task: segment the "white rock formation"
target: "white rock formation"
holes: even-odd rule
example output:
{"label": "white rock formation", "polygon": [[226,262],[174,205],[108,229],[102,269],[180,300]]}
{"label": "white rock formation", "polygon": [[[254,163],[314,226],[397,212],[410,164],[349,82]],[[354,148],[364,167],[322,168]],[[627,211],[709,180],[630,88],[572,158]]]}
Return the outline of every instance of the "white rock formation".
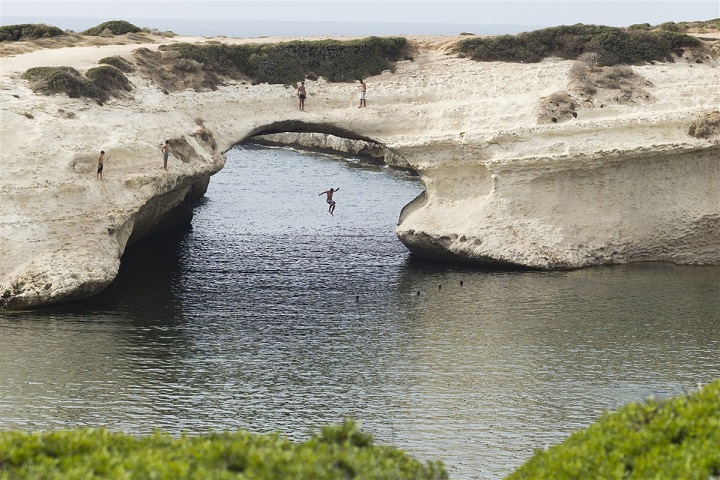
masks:
{"label": "white rock formation", "polygon": [[[101,106],[87,100],[35,95],[20,76],[30,66],[69,65],[83,71],[107,55],[128,55],[135,46],[83,47],[41,51],[1,58],[0,207],[0,309],[21,309],[84,298],[105,288],[114,278],[127,243],[148,234],[163,219],[187,207],[188,201],[201,194],[210,176],[224,166],[224,152],[251,135],[270,131],[301,130],[335,134],[349,132],[351,138],[372,140],[388,147],[419,173],[427,191],[403,210],[396,234],[416,254],[495,265],[514,265],[546,269],[653,260],[693,264],[720,264],[720,146],[717,136],[702,140],[687,135],[689,126],[701,113],[720,106],[720,69],[709,62],[701,64],[680,61],[633,68],[651,82],[652,104],[607,104],[604,108],[580,109],[576,118],[563,123],[537,124],[538,99],[566,89],[572,62],[552,59],[535,64],[480,63],[444,54],[441,44],[455,39],[424,39],[415,60],[400,62],[396,71],[367,79],[367,108],[357,109],[357,85],[307,81],[306,112],[298,112],[294,88],[278,85],[232,83],[215,91],[166,93],[139,77],[128,74],[135,88],[126,99],[112,100]],[[188,143],[181,159],[171,157],[169,171],[162,170],[160,143],[169,138]],[[104,182],[95,179],[95,162],[100,149],[107,151]],[[199,123],[214,136],[218,148],[201,139]]]}
{"label": "white rock formation", "polygon": [[289,146],[311,150],[336,152],[360,157],[370,161],[388,165],[397,168],[413,170],[406,160],[383,145],[369,141],[348,139],[325,133],[311,132],[285,132],[262,135],[258,135],[252,138],[257,142],[267,145],[276,145]]}

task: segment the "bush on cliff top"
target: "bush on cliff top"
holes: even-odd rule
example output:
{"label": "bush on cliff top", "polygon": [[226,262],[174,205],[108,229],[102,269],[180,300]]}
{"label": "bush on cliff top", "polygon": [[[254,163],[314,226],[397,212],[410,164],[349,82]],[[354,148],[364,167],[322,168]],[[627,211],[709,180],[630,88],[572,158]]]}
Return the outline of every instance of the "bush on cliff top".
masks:
{"label": "bush on cliff top", "polygon": [[61,36],[65,36],[67,34],[58,27],[50,26],[43,24],[20,24],[16,25],[0,26],[0,42],[9,41],[20,41]]}
{"label": "bush on cliff top", "polygon": [[103,65],[89,69],[86,73],[86,77],[98,87],[102,91],[110,95],[120,90],[129,91],[131,90],[130,83],[126,76],[117,68],[109,65]]}
{"label": "bush on cliff top", "polygon": [[72,98],[84,97],[94,99],[102,105],[110,96],[116,96],[121,91],[127,91],[131,89],[129,81],[122,72],[111,66],[102,66],[91,69],[84,76],[71,67],[36,67],[29,69],[23,74],[22,78],[28,80],[30,88],[35,92],[47,95],[63,93]]}
{"label": "bush on cliff top", "polygon": [[458,42],[458,51],[461,55],[480,61],[537,62],[549,56],[556,56],[566,59],[576,59],[582,54],[588,52],[598,52],[600,65],[634,64],[641,62],[665,60],[674,49],[685,47],[697,47],[702,44],[698,39],[684,34],[668,31],[658,31],[630,30],[614,27],[578,24],[571,26],[560,26],[512,35],[502,35],[494,37],[468,38]]}
{"label": "bush on cliff top", "polygon": [[352,421],[340,426],[324,427],[320,433],[301,443],[295,443],[277,435],[254,435],[245,432],[173,437],[159,432],[143,439],[95,428],[42,433],[0,432],[0,478],[83,478],[106,479],[151,478],[162,480],[189,478],[208,480],[217,479],[265,479],[292,478],[298,480],[343,480],[352,478],[412,480],[444,480],[448,477],[441,463],[420,463],[401,451],[390,447],[374,446],[370,436],[357,431]]}
{"label": "bush on cliff top", "polygon": [[528,461],[509,476],[506,480],[541,479],[563,480],[568,479],[691,479],[706,480],[720,478],[720,380],[716,380],[694,394],[663,401],[651,400],[644,404],[629,404],[615,413],[606,415],[599,421],[588,428],[572,435],[561,444],[544,451],[539,451]]}
{"label": "bush on cliff top", "polygon": [[101,35],[105,30],[109,30],[114,35],[123,35],[129,33],[137,33],[142,31],[140,28],[124,20],[115,20],[102,23],[96,26],[81,32],[82,35],[95,36]]}
{"label": "bush on cliff top", "polygon": [[321,76],[331,82],[340,82],[353,81],[393,69],[393,62],[400,60],[407,47],[407,39],[400,37],[371,37],[363,39],[348,41],[325,40],[321,41],[295,41],[273,44],[245,44],[241,45],[211,44],[177,44],[161,46],[161,50],[176,51],[180,57],[196,61],[206,70],[229,75],[238,73],[248,77],[259,83],[269,83],[273,84],[294,83],[312,75]]}
{"label": "bush on cliff top", "polygon": [[103,58],[98,61],[99,64],[105,64],[110,65],[125,73],[130,73],[135,70],[134,66],[127,60],[119,56],[112,56]]}

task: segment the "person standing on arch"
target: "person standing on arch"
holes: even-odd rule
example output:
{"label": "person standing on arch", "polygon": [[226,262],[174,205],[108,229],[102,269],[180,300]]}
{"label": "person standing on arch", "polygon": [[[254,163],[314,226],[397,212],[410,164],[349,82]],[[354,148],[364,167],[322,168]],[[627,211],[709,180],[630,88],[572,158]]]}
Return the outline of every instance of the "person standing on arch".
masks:
{"label": "person standing on arch", "polygon": [[166,171],[167,169],[167,164],[169,155],[169,151],[170,147],[169,140],[165,140],[164,146],[163,144],[161,150],[163,157],[163,167]]}
{"label": "person standing on arch", "polygon": [[306,95],[306,90],[304,85],[304,81],[301,81],[297,91],[297,93],[299,100],[299,107],[300,111],[304,111],[304,106]]}
{"label": "person standing on arch", "polygon": [[366,86],[365,82],[361,79],[358,81],[360,82],[359,89],[359,99],[360,103],[358,108],[365,107],[366,107],[366,99],[365,101],[367,87]]}
{"label": "person standing on arch", "polygon": [[336,203],[333,199],[333,194],[339,190],[339,187],[335,189],[331,188],[330,189],[320,193],[319,196],[322,196],[324,193],[327,197],[326,202],[329,206],[328,212],[332,215],[334,215],[334,211],[335,209]]}
{"label": "person standing on arch", "polygon": [[104,167],[105,151],[101,151],[100,154],[97,159],[97,169],[96,180],[104,181],[103,180],[103,171]]}

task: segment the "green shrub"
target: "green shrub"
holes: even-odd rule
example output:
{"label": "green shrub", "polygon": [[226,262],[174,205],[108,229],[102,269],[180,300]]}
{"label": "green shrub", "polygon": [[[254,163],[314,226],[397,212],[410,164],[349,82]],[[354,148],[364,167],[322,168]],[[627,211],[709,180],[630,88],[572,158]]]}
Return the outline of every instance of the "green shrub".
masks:
{"label": "green shrub", "polygon": [[319,434],[302,443],[295,443],[277,435],[253,435],[245,432],[223,433],[175,438],[159,432],[151,436],[139,438],[100,429],[81,429],[41,433],[0,432],[0,478],[35,478],[152,479],[165,480],[188,479],[247,479],[342,480],[354,478],[368,479],[427,480],[448,479],[441,462],[422,464],[401,451],[390,447],[374,446],[369,436],[359,433],[351,421],[340,426],[327,427]]}
{"label": "green shrub", "polygon": [[573,479],[688,479],[708,480],[720,477],[720,380],[716,380],[695,394],[664,401],[651,400],[643,404],[630,404],[611,414],[606,414],[602,419],[585,430],[575,433],[561,444],[544,451],[539,451],[528,461],[509,476],[506,480],[537,479],[552,479],[556,480]]}
{"label": "green shrub", "polygon": [[73,98],[85,97],[96,98],[100,93],[96,86],[76,70],[70,67],[35,67],[27,70],[21,78],[28,80],[33,91],[47,95],[59,93],[64,93]]}
{"label": "green shrub", "polygon": [[239,73],[248,77],[257,83],[287,84],[297,82],[311,75],[321,76],[332,82],[342,82],[353,81],[394,68],[393,62],[400,60],[407,47],[407,39],[400,37],[385,38],[370,37],[364,39],[348,41],[325,40],[321,41],[296,41],[273,44],[254,44],[232,45],[214,43],[198,44],[176,44],[159,46],[161,50],[178,52],[179,57],[193,60],[202,65],[204,69],[222,74]]}
{"label": "green shrub", "polygon": [[126,91],[131,89],[129,82],[123,73],[111,66],[102,66],[91,69],[83,76],[76,70],[70,67],[63,66],[61,67],[36,67],[29,69],[23,74],[22,78],[28,80],[30,88],[35,92],[47,95],[63,93],[72,98],[84,97],[94,99],[102,104],[111,96],[116,96],[118,91]]}
{"label": "green shrub", "polygon": [[95,36],[101,35],[105,30],[109,30],[114,35],[121,35],[129,33],[137,33],[142,31],[140,28],[126,21],[120,20],[116,20],[112,21],[109,21],[81,32],[82,35]]}
{"label": "green shrub", "polygon": [[89,69],[86,73],[86,77],[100,89],[106,93],[111,94],[116,91],[121,90],[130,91],[131,87],[127,77],[118,69],[110,65],[106,65]]}
{"label": "green shrub", "polygon": [[700,40],[683,34],[667,31],[652,32],[636,28],[627,30],[615,27],[577,24],[572,26],[560,26],[512,35],[463,39],[458,44],[458,51],[460,55],[480,61],[537,62],[552,55],[567,59],[577,59],[582,53],[595,52],[599,54],[599,64],[604,65],[631,64],[666,59],[674,48],[701,46]]}
{"label": "green shrub", "polygon": [[50,26],[43,24],[21,24],[17,25],[0,26],[0,42],[7,41],[22,41],[41,38],[45,38],[61,36],[65,36],[67,34],[58,27]]}
{"label": "green shrub", "polygon": [[132,64],[125,59],[121,57],[117,56],[107,57],[103,58],[98,61],[99,64],[105,64],[110,65],[125,73],[130,73],[135,70]]}
{"label": "green shrub", "polygon": [[701,21],[666,22],[653,27],[648,23],[630,25],[627,29],[630,30],[649,30],[656,29],[677,32],[687,32],[692,29],[706,29],[715,30],[720,29],[720,18],[711,20]]}
{"label": "green shrub", "polygon": [[661,30],[666,31],[677,32],[681,29],[680,28],[675,22],[669,21],[671,22],[666,22],[661,24],[656,27],[660,29]]}

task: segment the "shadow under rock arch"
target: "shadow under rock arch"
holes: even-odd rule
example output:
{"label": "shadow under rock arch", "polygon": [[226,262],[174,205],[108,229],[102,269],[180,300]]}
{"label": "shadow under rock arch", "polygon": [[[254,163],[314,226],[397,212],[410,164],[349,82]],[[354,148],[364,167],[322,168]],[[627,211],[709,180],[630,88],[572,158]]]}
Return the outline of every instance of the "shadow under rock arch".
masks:
{"label": "shadow under rock arch", "polygon": [[239,141],[238,144],[250,138],[260,135],[291,132],[296,133],[314,133],[329,134],[338,137],[354,140],[358,140],[379,145],[385,148],[389,147],[371,138],[353,131],[330,123],[318,122],[306,122],[299,120],[284,120],[273,122],[263,126],[259,126],[249,132],[247,136]]}
{"label": "shadow under rock arch", "polygon": [[[320,122],[307,122],[299,120],[282,120],[255,127],[234,145],[246,143],[257,143],[263,145],[281,145],[294,146],[304,150],[338,154],[344,156],[359,157],[370,163],[381,165],[386,165],[394,169],[401,170],[419,177],[417,170],[413,168],[401,153],[368,136],[332,123]],[[310,145],[268,141],[259,137],[265,135],[278,134],[282,133],[302,133],[328,135],[339,139],[362,142],[350,147],[350,151],[339,150],[330,145]]]}

